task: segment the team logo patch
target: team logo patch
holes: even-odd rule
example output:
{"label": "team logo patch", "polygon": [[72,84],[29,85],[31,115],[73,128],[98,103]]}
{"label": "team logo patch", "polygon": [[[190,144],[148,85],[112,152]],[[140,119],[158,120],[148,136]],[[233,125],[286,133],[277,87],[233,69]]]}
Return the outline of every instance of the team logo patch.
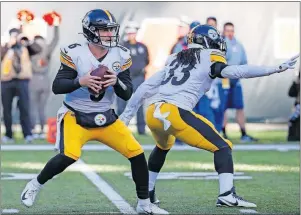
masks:
{"label": "team logo patch", "polygon": [[96,125],[101,126],[105,124],[107,120],[105,116],[102,114],[97,114],[94,119],[94,120],[96,124]]}
{"label": "team logo patch", "polygon": [[218,36],[217,32],[212,29],[209,29],[208,32],[208,36],[212,39],[214,40],[218,38]]}
{"label": "team logo patch", "polygon": [[144,48],[140,46],[138,49],[138,53],[143,54],[144,52]]}
{"label": "team logo patch", "polygon": [[120,71],[121,67],[121,66],[120,62],[117,61],[113,63],[112,67],[115,72],[116,72]]}

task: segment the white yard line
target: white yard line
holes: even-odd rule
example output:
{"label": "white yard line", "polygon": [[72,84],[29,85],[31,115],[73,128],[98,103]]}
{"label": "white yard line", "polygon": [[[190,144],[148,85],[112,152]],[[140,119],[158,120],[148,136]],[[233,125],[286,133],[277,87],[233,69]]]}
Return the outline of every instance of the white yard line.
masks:
{"label": "white yard line", "polygon": [[133,209],[129,203],[128,203],[104,180],[88,165],[83,161],[80,159],[74,164],[73,168],[76,168],[90,180],[98,189],[100,191],[119,209],[121,213],[126,214],[137,214],[135,210]]}
{"label": "white yard line", "polygon": [[19,213],[19,210],[17,209],[2,209],[2,214],[14,214]]}
{"label": "white yard line", "polygon": [[[236,151],[292,151],[290,150],[296,151],[300,150],[300,145],[298,144],[246,144],[244,145],[240,144],[238,145],[234,145],[233,150]],[[11,144],[3,145],[2,143],[1,147],[1,151],[53,151],[54,149],[54,145],[48,144],[50,145],[41,145],[31,144],[33,145],[28,144],[28,145]],[[110,148],[105,145],[101,144],[88,144],[83,147],[84,152],[85,151],[111,151],[114,150]],[[189,145],[178,146],[176,145],[172,147],[173,152],[174,151],[193,151],[200,150],[200,149],[188,146]],[[155,145],[151,144],[149,145],[142,145],[143,149],[146,150],[151,150],[153,149]]]}
{"label": "white yard line", "polygon": [[256,210],[250,209],[240,209],[239,211],[244,214],[257,214],[258,212]]}

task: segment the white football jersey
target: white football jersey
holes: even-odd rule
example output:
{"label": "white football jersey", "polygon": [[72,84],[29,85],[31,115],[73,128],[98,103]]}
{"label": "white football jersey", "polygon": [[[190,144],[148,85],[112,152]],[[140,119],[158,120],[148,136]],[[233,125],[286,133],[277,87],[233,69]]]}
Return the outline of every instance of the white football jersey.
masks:
{"label": "white football jersey", "polygon": [[[85,75],[89,72],[97,68],[100,64],[106,66],[111,70],[116,72],[117,74],[124,71],[130,67],[132,63],[129,50],[123,46],[119,46],[111,48],[103,60],[100,63],[91,52],[88,46],[88,43],[84,43],[80,44],[76,43],[65,47],[61,47],[61,54],[60,58],[62,63],[67,66],[72,68],[77,71],[79,78]],[[65,95],[65,102],[76,110],[87,113],[94,112],[103,112],[109,110],[114,100],[115,94],[106,92],[103,98],[99,102],[95,102],[90,99],[90,94],[87,87],[82,87],[72,92]]]}
{"label": "white football jersey", "polygon": [[197,61],[195,67],[185,66],[181,65],[176,59],[176,54],[171,55],[168,59],[164,70],[160,71],[161,74],[154,74],[157,76],[161,76],[153,82],[160,82],[157,93],[151,99],[150,103],[152,103],[160,101],[164,101],[175,105],[183,109],[188,110],[192,110],[195,106],[201,97],[209,90],[214,79],[209,76],[210,68],[213,63],[217,61],[226,63],[225,57],[223,53],[216,50],[202,50],[200,53],[200,61]]}

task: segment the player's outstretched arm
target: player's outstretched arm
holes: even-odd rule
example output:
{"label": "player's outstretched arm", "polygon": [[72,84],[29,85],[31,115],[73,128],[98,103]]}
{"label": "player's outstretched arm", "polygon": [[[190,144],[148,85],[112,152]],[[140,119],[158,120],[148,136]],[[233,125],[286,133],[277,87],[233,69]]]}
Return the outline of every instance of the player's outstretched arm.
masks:
{"label": "player's outstretched arm", "polygon": [[297,61],[299,57],[299,55],[297,55],[283,63],[278,66],[272,67],[263,66],[241,65],[231,65],[231,66],[218,62],[212,64],[211,68],[210,77],[213,78],[217,77],[224,78],[240,79],[241,78],[252,78],[271,75],[271,74],[283,72],[287,70],[288,69],[294,69]]}
{"label": "player's outstretched arm", "polygon": [[137,89],[128,102],[126,107],[124,111],[120,116],[119,118],[127,125],[128,125],[130,121],[137,112],[140,106],[143,104],[144,100],[156,94],[161,83],[164,78],[165,73],[164,70],[161,70],[156,73],[151,77],[141,84]]}

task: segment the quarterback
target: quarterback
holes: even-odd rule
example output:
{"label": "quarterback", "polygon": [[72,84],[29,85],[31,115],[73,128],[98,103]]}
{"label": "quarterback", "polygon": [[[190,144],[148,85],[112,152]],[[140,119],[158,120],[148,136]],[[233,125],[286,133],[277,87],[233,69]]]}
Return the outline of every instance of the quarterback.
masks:
{"label": "quarterback", "polygon": [[[112,94],[106,94],[104,88],[112,86],[116,95],[124,100],[128,100],[132,94],[132,86],[129,69],[132,63],[129,50],[119,45],[119,25],[114,17],[108,10],[96,9],[87,13],[82,21],[83,33],[88,42],[82,44],[76,43],[61,48],[60,56],[61,66],[52,85],[52,89],[55,94],[66,94],[62,107],[59,110],[57,116],[57,130],[56,147],[60,153],[51,158],[36,178],[28,182],[21,195],[21,200],[24,205],[28,207],[32,206],[38,193],[46,182],[62,172],[69,166],[78,160],[81,155],[81,148],[87,141],[96,140],[103,143],[117,151],[129,160],[131,165],[133,179],[135,183],[138,200],[136,209],[138,213],[151,214],[154,209],[158,208],[150,203],[148,187],[148,172],[146,159],[142,148],[125,124],[119,120],[113,109],[110,109],[114,99]],[[99,65],[107,66],[108,70],[104,81],[99,77],[90,75],[91,71],[99,67]],[[93,90],[95,94],[90,93],[89,89]]]}
{"label": "quarterback", "polygon": [[223,138],[209,121],[200,115],[194,113],[192,110],[199,100],[200,97],[209,90],[212,83],[215,78],[250,78],[270,75],[294,68],[298,56],[294,57],[281,65],[274,67],[266,67],[246,65],[236,66],[229,66],[225,60],[226,46],[224,41],[220,33],[215,28],[208,25],[199,25],[192,29],[188,37],[188,49],[172,55],[168,59],[165,67],[143,83],[132,96],[120,118],[127,125],[145,99],[152,97],[149,101],[150,105],[147,110],[146,118],[147,124],[151,131],[153,136],[156,141],[156,145],[149,157],[148,165],[149,171],[149,183],[150,199],[154,204],[159,202],[155,194],[155,181],[165,161],[166,156],[168,152],[172,147],[176,138],[194,147],[206,150],[214,154],[214,165],[219,177],[219,192],[216,205],[221,206],[255,207],[257,205],[238,196],[235,190],[233,180],[233,174],[232,143],[228,140]]}

